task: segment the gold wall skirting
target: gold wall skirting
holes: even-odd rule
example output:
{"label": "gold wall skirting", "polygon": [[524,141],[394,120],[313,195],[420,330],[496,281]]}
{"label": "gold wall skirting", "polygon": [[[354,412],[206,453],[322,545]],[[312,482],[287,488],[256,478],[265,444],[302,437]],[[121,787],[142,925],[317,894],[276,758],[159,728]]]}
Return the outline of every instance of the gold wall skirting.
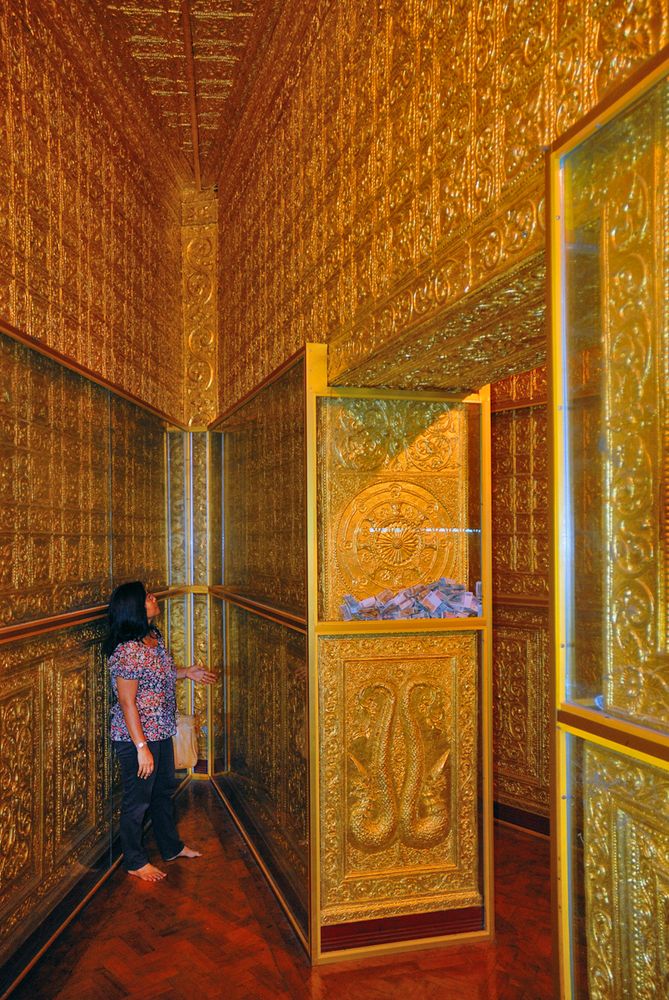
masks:
{"label": "gold wall skirting", "polygon": [[493,736],[494,796],[497,803],[536,815],[549,816],[549,747],[548,572],[549,527],[548,438],[546,403],[546,369],[541,367],[505,379],[492,387],[492,482],[494,627],[493,632]]}
{"label": "gold wall skirting", "polygon": [[109,839],[112,805],[112,768],[108,730],[109,703],[105,664],[98,645],[105,628],[100,624],[90,624],[0,647],[0,785],[0,963],[4,961],[100,854]]}
{"label": "gold wall skirting", "polygon": [[[521,371],[543,361],[544,148],[669,39],[669,4],[664,0],[624,4],[614,0],[471,4],[400,0],[372,9],[349,0],[322,0],[309,8],[295,0],[284,9],[236,136],[235,149],[219,178],[221,410],[237,400],[308,340],[330,343],[329,381],[343,384],[418,387],[428,369],[433,385],[476,387],[500,376],[500,348],[508,358],[507,371]],[[489,300],[516,322],[486,327]],[[480,321],[464,302],[484,289]]]}
{"label": "gold wall skirting", "polygon": [[3,4],[0,10],[0,104],[6,113],[0,133],[0,319],[178,420],[183,415],[183,336],[180,303],[181,236],[179,180],[172,156],[160,143],[140,99],[120,76],[121,70],[110,60],[89,16],[75,4]]}
{"label": "gold wall skirting", "polygon": [[478,673],[476,633],[452,635],[361,636],[325,637],[319,640],[320,757],[321,918],[324,924],[480,905],[477,763],[478,717]]}

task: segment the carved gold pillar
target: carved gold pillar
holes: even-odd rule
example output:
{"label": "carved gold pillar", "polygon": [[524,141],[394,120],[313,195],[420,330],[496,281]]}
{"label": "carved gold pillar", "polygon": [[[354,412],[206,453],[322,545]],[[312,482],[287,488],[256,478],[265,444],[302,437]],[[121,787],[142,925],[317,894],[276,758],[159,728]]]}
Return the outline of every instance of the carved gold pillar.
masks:
{"label": "carved gold pillar", "polygon": [[183,196],[181,237],[182,249],[182,301],[184,332],[185,415],[188,426],[203,430],[216,414],[218,402],[217,275],[218,206],[215,192],[211,190],[198,192],[186,189]]}

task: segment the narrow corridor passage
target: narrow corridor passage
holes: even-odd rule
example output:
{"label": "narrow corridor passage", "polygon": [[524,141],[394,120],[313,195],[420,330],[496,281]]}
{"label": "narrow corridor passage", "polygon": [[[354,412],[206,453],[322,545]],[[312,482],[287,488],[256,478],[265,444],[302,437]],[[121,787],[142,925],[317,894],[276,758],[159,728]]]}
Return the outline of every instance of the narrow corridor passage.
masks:
{"label": "narrow corridor passage", "polygon": [[168,865],[169,877],[158,885],[140,883],[118,870],[13,994],[12,1000],[283,1000],[372,1000],[378,998],[453,1000],[549,1000],[551,996],[548,842],[503,827],[496,830],[497,944],[444,948],[311,969],[281,910],[213,788],[207,782],[192,782],[178,799],[179,828],[186,841],[206,853],[202,860]]}

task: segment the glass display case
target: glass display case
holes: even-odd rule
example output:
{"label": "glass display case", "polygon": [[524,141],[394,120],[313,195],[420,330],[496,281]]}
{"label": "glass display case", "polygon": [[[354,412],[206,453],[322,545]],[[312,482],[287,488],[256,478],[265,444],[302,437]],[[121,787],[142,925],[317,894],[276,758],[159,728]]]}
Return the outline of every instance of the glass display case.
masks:
{"label": "glass display case", "polygon": [[669,758],[669,634],[667,630],[667,372],[669,368],[669,298],[667,291],[669,232],[669,65],[658,59],[621,92],[579,124],[550,153],[552,358],[554,457],[554,636],[557,720],[556,832],[558,840],[562,996],[620,998],[665,995],[669,957],[663,926],[669,904],[667,837],[667,770]]}
{"label": "glass display case", "polygon": [[324,345],[307,345],[306,349],[222,420],[225,558],[222,584],[211,589],[226,607],[227,763],[215,781],[314,962],[448,939],[491,936],[490,898],[491,836],[489,623],[490,619],[489,402],[487,390],[466,397],[328,388]]}

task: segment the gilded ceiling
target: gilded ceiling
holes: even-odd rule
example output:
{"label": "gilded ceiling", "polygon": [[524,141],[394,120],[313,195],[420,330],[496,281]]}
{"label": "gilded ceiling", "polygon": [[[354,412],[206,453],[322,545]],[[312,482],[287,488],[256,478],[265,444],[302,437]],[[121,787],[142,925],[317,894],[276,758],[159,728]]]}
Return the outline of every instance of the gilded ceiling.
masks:
{"label": "gilded ceiling", "polygon": [[264,0],[102,0],[95,10],[103,30],[125,63],[129,63],[150,93],[158,121],[174,149],[181,152],[190,165],[196,182],[200,175],[200,164],[212,157],[212,148],[226,118],[240,61],[253,35],[254,25],[263,14]]}

